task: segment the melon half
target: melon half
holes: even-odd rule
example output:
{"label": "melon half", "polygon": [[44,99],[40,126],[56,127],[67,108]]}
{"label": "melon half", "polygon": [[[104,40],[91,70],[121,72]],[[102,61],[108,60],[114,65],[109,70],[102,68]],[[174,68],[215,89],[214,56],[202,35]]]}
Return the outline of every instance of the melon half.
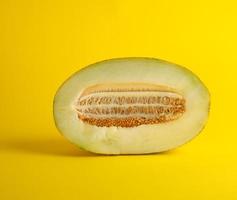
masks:
{"label": "melon half", "polygon": [[103,61],[90,65],[75,73],[64,82],[58,90],[55,96],[53,108],[55,124],[60,132],[70,141],[79,147],[88,151],[104,154],[142,154],[166,151],[177,147],[189,141],[197,135],[203,128],[208,118],[210,101],[210,96],[207,89],[197,76],[187,69],[178,65],[162,60],[151,58],[117,58]]}

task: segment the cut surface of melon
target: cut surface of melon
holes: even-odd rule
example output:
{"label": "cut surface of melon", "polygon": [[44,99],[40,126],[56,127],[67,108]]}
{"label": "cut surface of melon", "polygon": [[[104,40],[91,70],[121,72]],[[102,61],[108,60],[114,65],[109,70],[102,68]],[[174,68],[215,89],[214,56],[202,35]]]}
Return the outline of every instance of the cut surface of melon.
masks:
{"label": "cut surface of melon", "polygon": [[177,147],[187,142],[196,136],[203,128],[208,118],[210,102],[210,96],[207,89],[197,76],[187,69],[178,65],[161,60],[152,58],[117,58],[103,61],[90,65],[75,73],[64,82],[58,90],[54,99],[54,115],[55,123],[60,132],[70,141],[81,148],[92,152],[104,154],[142,154],[166,151]]}

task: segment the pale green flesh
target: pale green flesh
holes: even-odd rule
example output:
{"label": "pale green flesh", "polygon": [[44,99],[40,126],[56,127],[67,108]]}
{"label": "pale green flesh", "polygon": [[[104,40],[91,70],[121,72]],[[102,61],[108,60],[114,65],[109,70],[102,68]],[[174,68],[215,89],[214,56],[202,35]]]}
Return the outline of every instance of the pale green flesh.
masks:
{"label": "pale green flesh", "polygon": [[[109,154],[137,154],[159,152],[172,149],[185,143],[190,140],[198,134],[204,126],[207,121],[210,101],[209,92],[200,80],[191,72],[185,68],[161,60],[148,58],[122,58],[118,59],[113,59],[93,64],[79,71],[73,75],[60,87],[55,96],[54,103],[54,115],[56,126],[65,137],[73,143],[86,150],[98,153]],[[140,82],[167,86],[171,88],[175,88],[186,100],[186,110],[181,117],[175,120],[163,123],[148,125],[142,125],[135,127],[125,128],[113,126],[109,127],[98,127],[84,122],[78,119],[78,114],[75,108],[75,103],[82,92],[87,88],[93,85],[111,83],[130,83],[133,82]]]}

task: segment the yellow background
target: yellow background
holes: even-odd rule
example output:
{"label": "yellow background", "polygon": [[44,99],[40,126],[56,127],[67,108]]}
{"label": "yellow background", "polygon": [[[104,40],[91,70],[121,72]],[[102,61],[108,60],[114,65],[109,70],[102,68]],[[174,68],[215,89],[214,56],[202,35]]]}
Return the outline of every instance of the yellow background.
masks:
{"label": "yellow background", "polygon": [[[200,199],[204,200],[237,199],[237,147],[236,115],[237,61],[236,57],[237,39],[237,5],[235,0],[198,0],[194,1],[186,0],[119,0],[74,0],[61,1],[39,0],[1,0],[0,5],[0,157],[0,200],[62,199],[141,200],[145,199],[180,200]],[[212,99],[210,116],[207,126],[200,135],[191,142],[175,150],[155,155],[125,156],[98,156],[78,149],[59,134],[54,125],[52,113],[52,103],[55,92],[62,82],[71,74],[89,64],[105,59],[129,56],[144,56],[160,58],[186,66],[200,77],[210,90]]]}

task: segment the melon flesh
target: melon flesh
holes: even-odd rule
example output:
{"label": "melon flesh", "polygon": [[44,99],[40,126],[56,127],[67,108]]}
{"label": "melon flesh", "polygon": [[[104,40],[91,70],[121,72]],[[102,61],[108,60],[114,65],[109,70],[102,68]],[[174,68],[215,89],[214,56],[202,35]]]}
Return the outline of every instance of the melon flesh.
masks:
{"label": "melon flesh", "polygon": [[119,58],[99,62],[86,67],[74,74],[65,81],[58,90],[54,99],[54,108],[53,108],[55,123],[60,132],[70,141],[81,148],[92,152],[104,154],[142,154],[166,151],[177,147],[189,141],[193,138],[203,129],[208,117],[210,101],[210,96],[207,89],[197,76],[187,69],[178,65],[161,60],[152,58]]}

